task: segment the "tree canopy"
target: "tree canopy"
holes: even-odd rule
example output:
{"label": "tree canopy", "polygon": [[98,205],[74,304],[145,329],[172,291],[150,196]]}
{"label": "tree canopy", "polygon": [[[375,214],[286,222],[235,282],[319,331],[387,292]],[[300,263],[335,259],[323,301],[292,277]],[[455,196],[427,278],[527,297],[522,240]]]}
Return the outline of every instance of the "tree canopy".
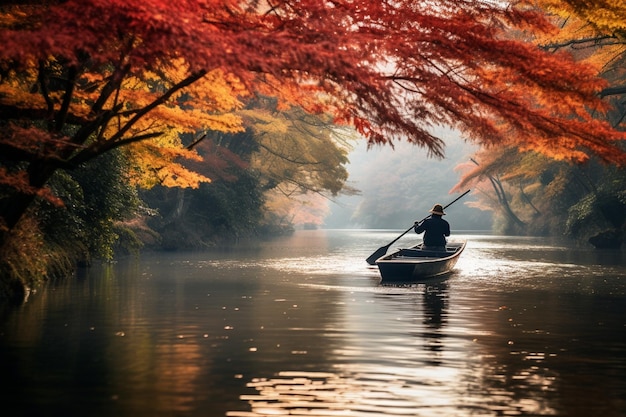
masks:
{"label": "tree canopy", "polygon": [[[609,162],[624,163],[625,156],[614,143],[624,137],[604,121],[590,116],[589,109],[599,112],[608,109],[596,94],[605,85],[592,66],[575,63],[567,52],[551,53],[510,36],[510,29],[549,31],[553,27],[540,11],[522,2],[511,3],[459,0],[442,3],[408,0],[384,2],[370,0],[332,1],[311,0],[278,2],[197,0],[169,1],[69,0],[24,5],[20,2],[5,2],[0,8],[1,62],[0,108],[5,126],[0,145],[8,160],[28,162],[27,176],[3,166],[2,182],[32,194],[40,191],[52,170],[75,165],[112,148],[161,136],[171,123],[188,128],[202,124],[208,129],[234,131],[242,127],[229,112],[239,106],[238,97],[261,92],[279,97],[282,103],[294,103],[311,112],[329,112],[336,122],[353,124],[372,144],[406,140],[427,148],[433,155],[443,155],[443,140],[432,135],[429,126],[444,124],[460,128],[473,139],[486,144],[506,142],[558,158],[584,160],[592,153]],[[3,214],[9,227],[14,224],[16,215]]]}
{"label": "tree canopy", "polygon": [[[536,234],[565,234],[585,240],[590,236],[606,228],[625,229],[623,210],[626,206],[626,171],[622,165],[601,164],[602,157],[596,154],[586,164],[569,164],[549,158],[538,149],[523,149],[513,144],[502,143],[492,147],[481,149],[474,157],[473,161],[458,167],[464,173],[456,189],[461,190],[470,185],[481,192],[480,208],[494,209],[498,214],[497,231]],[[626,111],[623,101],[625,93],[626,44],[624,40],[624,14],[626,10],[622,2],[591,2],[571,0],[544,0],[537,3],[548,11],[558,30],[548,33],[528,32],[526,36],[544,50],[552,52],[570,52],[577,61],[586,63],[596,68],[597,77],[606,80],[606,85],[598,94],[612,106],[607,114],[591,114],[595,117],[604,118],[617,130],[623,130],[623,122]],[[621,149],[615,151],[618,155],[625,149],[622,142]]]}

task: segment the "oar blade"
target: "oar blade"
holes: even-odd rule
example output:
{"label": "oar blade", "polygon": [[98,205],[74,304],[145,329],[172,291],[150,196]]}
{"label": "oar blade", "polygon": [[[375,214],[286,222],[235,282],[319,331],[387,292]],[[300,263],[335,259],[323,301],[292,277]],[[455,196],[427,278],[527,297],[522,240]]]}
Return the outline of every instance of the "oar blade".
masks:
{"label": "oar blade", "polygon": [[381,247],[366,259],[366,262],[370,265],[375,265],[377,259],[385,255],[389,247],[389,245]]}

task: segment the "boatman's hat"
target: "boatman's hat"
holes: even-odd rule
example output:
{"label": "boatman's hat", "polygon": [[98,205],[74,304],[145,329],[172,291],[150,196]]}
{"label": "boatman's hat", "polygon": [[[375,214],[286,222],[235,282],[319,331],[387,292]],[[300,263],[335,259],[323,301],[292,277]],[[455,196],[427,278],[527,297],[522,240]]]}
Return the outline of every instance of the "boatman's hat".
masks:
{"label": "boatman's hat", "polygon": [[445,215],[443,208],[441,204],[435,204],[431,210],[430,209],[430,213],[438,215]]}

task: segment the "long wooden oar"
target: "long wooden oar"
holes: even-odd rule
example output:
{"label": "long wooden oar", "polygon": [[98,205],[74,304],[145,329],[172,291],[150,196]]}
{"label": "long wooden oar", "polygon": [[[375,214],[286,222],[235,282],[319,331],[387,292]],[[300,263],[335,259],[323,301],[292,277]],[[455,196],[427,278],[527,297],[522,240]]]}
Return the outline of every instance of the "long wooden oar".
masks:
{"label": "long wooden oar", "polygon": [[[402,237],[407,233],[414,228],[415,225],[413,225],[410,227],[399,236],[387,245],[383,246],[378,249],[371,255],[366,259],[366,262],[371,265],[374,265],[377,259],[385,255],[388,250],[390,246]],[[463,197],[472,190],[468,190],[445,206],[443,208],[444,210]],[[425,220],[430,216],[428,216],[423,219],[419,222],[421,222]]]}

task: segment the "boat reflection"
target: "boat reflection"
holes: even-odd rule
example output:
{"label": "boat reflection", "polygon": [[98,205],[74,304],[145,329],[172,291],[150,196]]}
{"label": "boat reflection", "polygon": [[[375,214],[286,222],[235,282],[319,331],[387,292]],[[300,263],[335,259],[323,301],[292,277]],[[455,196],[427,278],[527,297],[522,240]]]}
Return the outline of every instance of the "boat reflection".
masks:
{"label": "boat reflection", "polygon": [[[455,282],[443,279],[436,282],[389,287],[383,285],[377,290],[351,287],[346,296],[342,316],[346,321],[327,323],[344,335],[341,345],[332,350],[323,369],[317,368],[315,360],[307,366],[283,370],[271,375],[253,377],[246,385],[255,392],[239,396],[249,407],[249,411],[229,411],[228,417],[256,417],[272,415],[345,416],[381,415],[406,416],[533,415],[558,414],[558,409],[551,400],[558,374],[540,364],[546,359],[539,350],[522,358],[512,354],[517,351],[506,343],[502,344],[502,318],[507,312],[491,305],[468,306],[463,299],[454,298],[458,304],[453,315],[449,310]],[[521,367],[515,365],[518,359],[522,359]],[[487,317],[484,311],[493,311]],[[343,292],[347,287],[336,288]]]}
{"label": "boat reflection", "polygon": [[444,348],[444,344],[443,340],[445,333],[442,329],[445,325],[447,321],[448,295],[448,284],[444,281],[439,281],[427,286],[423,295],[423,310],[424,308],[423,321],[424,325],[423,334],[426,344],[425,348],[434,354],[430,359],[429,363],[436,366],[441,365],[441,355]]}

